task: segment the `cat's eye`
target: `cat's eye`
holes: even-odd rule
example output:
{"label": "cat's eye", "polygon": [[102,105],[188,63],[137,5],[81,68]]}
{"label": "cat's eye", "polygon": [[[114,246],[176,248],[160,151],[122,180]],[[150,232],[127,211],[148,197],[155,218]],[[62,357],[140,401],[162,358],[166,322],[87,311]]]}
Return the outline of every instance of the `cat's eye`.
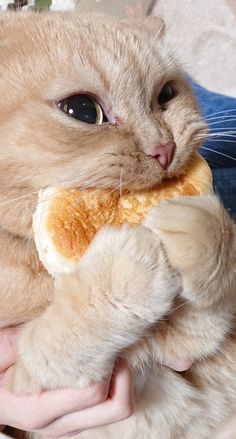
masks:
{"label": "cat's eye", "polygon": [[166,83],[163,87],[158,97],[158,104],[161,105],[165,104],[173,98],[174,94],[173,90],[170,84]]}
{"label": "cat's eye", "polygon": [[86,123],[91,124],[101,125],[102,123],[108,121],[101,107],[94,97],[83,94],[76,94],[62,100],[57,104],[59,108],[69,116]]}

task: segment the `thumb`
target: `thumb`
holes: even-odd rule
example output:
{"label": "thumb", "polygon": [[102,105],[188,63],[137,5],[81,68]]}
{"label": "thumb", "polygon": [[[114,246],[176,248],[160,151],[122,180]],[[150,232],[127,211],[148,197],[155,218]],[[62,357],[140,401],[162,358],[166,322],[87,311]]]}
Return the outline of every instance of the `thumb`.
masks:
{"label": "thumb", "polygon": [[16,343],[17,335],[22,327],[18,326],[16,327],[11,327],[3,329],[0,330],[0,373],[2,372],[16,362]]}
{"label": "thumb", "polygon": [[168,355],[168,356],[163,355],[163,358],[161,364],[168,367],[169,368],[178,372],[181,372],[186,371],[191,367],[194,362],[194,358],[187,358],[183,357],[183,358],[175,356]]}

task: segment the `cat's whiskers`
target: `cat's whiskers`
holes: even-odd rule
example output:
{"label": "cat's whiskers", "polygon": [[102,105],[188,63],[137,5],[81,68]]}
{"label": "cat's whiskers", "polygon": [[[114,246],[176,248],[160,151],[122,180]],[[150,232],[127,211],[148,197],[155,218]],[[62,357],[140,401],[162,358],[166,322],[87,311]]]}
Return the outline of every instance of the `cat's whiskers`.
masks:
{"label": "cat's whiskers", "polygon": [[209,136],[207,136],[211,138],[220,137],[227,137],[236,138],[236,130],[235,132],[231,131],[233,132],[223,132],[209,133]]}
{"label": "cat's whiskers", "polygon": [[154,42],[156,42],[156,40],[159,40],[159,35],[161,34],[165,27],[165,23],[164,20],[158,32],[155,36],[154,38]]}
{"label": "cat's whiskers", "polygon": [[[121,197],[122,193],[122,185],[123,187],[125,183],[124,182],[120,182],[119,185],[118,185],[114,188],[111,190],[110,190],[108,194],[110,195],[115,192],[118,192],[119,190],[120,194]],[[126,182],[128,183],[132,181],[131,179],[130,181]]]}
{"label": "cat's whiskers", "polygon": [[236,108],[234,109],[223,110],[221,111],[215,112],[210,114],[203,118],[206,120],[208,120],[214,116],[218,115],[227,114],[234,112],[236,113]]}
{"label": "cat's whiskers", "polygon": [[[235,143],[236,143],[236,141],[227,139],[211,138],[206,140],[208,141],[206,142],[213,142],[211,143],[220,142],[221,144],[224,143],[230,143],[231,145]],[[205,140],[204,138],[203,140]]]}
{"label": "cat's whiskers", "polygon": [[[47,185],[42,187],[41,187],[36,190],[31,192],[26,192],[28,193],[18,196],[20,197],[15,197],[0,203],[0,207],[4,206],[11,203],[14,203],[23,199],[36,195],[42,190],[46,190],[49,186]],[[84,180],[83,179],[82,177],[78,178],[78,177],[75,179],[59,180],[52,186],[58,187],[59,185],[58,190],[59,192],[62,188],[67,189],[71,188],[72,184],[80,183]],[[86,189],[91,188],[91,185],[89,185],[81,187],[81,189]],[[103,178],[100,178],[93,181],[93,184],[98,182],[98,181]],[[92,176],[95,177],[96,173]]]}
{"label": "cat's whiskers", "polygon": [[227,154],[221,152],[208,147],[202,146],[201,147],[201,148],[208,151],[213,152],[216,154],[226,157],[234,161],[236,161],[236,157],[231,156]]}
{"label": "cat's whiskers", "polygon": [[[87,189],[90,187],[91,189],[91,185],[96,184],[101,180],[103,180],[103,177],[99,177],[98,179],[99,174],[97,173],[95,173],[91,175],[90,176],[91,183],[84,185],[84,181],[87,180],[87,176],[86,175],[80,174],[80,176],[78,179],[78,175],[76,178],[72,179],[71,178],[69,179],[60,181],[60,179],[57,183],[56,186],[60,186],[60,188],[71,189],[73,184],[75,186],[76,182],[82,191],[82,189]],[[94,179],[95,177],[95,181]]]}
{"label": "cat's whiskers", "polygon": [[229,122],[234,121],[236,120],[236,113],[235,115],[227,116],[223,116],[208,120],[206,118],[205,120],[208,126],[216,125],[220,124],[222,125]]}
{"label": "cat's whiskers", "polygon": [[236,133],[235,135],[232,131],[231,133],[229,132],[225,133],[227,132],[224,132],[220,133],[213,133],[209,135],[210,138],[221,137],[232,137],[230,138],[235,139],[236,137]]}
{"label": "cat's whiskers", "polygon": [[178,310],[186,305],[187,305],[191,302],[187,299],[186,298],[183,302],[171,310],[171,314],[172,313]]}
{"label": "cat's whiskers", "polygon": [[[236,132],[235,128],[229,128],[229,131],[227,128],[219,127],[218,128],[212,129],[209,130],[207,134],[208,135],[202,134],[197,134],[193,137],[198,138],[205,138],[221,136],[223,137],[227,136],[230,137],[234,137],[236,136]],[[220,130],[225,130],[223,131],[218,131]]]}
{"label": "cat's whiskers", "polygon": [[232,137],[230,138],[234,139],[236,138],[236,134],[230,133],[223,131],[221,133],[217,132],[218,133],[209,133],[207,137],[206,136],[206,140],[207,138],[214,139],[218,137]]}
{"label": "cat's whiskers", "polygon": [[[209,130],[207,138],[200,134],[195,134],[195,139],[205,141],[205,140],[209,143],[214,143],[219,142],[223,144],[226,143],[234,144],[236,141],[233,139],[236,139],[236,130],[233,128],[226,129],[222,127],[218,128],[214,128]],[[236,157],[234,157],[223,152],[207,147],[203,145],[201,148],[222,156],[224,156],[234,161],[236,161]],[[224,131],[219,131],[219,130],[223,130]]]}
{"label": "cat's whiskers", "polygon": [[120,198],[122,196],[122,192],[123,180],[123,167],[121,168],[120,177]]}
{"label": "cat's whiskers", "polygon": [[[108,192],[107,194],[110,195],[115,192],[121,191],[122,187],[125,183],[119,181],[119,184],[112,189],[111,190],[109,184],[100,185],[95,188],[94,187],[90,185],[84,186],[79,189],[78,190],[78,196],[76,199],[75,204],[75,208],[83,196],[83,192],[87,190],[92,189],[94,193],[95,194],[99,192],[100,191],[110,189]],[[50,195],[39,201],[38,201],[37,205],[39,205],[43,203],[48,203],[49,202],[55,198],[60,192],[61,188],[58,188],[58,191],[55,192],[51,195]],[[47,210],[48,208],[47,204],[45,206],[45,210],[40,209],[40,215],[44,214]],[[129,183],[133,180],[131,180],[127,182],[126,183]],[[79,191],[81,191],[81,195],[79,195]],[[35,206],[31,209],[35,210]],[[96,180],[99,181],[100,179]],[[94,185],[94,181],[93,184],[91,185]]]}
{"label": "cat's whiskers", "polygon": [[[45,211],[43,210],[40,211],[40,214],[42,214],[46,212],[48,208],[47,203],[53,200],[60,192],[60,191],[65,188],[59,187],[53,194],[49,195],[43,199],[39,200],[37,204],[38,206],[42,204],[46,204],[45,207]],[[79,201],[81,197],[82,199],[83,193],[83,192],[87,190],[92,189],[91,185],[86,185],[88,186],[84,186],[78,190],[78,196],[76,200],[76,205]],[[94,193],[96,193],[100,190],[104,190],[108,188],[108,186],[106,185],[101,185],[103,186],[99,186],[99,188],[94,190]],[[34,210],[35,209],[35,205],[31,208]],[[70,188],[69,188],[65,190],[70,190]],[[72,188],[71,190],[77,190]],[[79,192],[81,192],[81,196],[79,193]]]}
{"label": "cat's whiskers", "polygon": [[[223,137],[223,138],[225,137],[227,133],[225,132],[220,132],[214,133],[208,132],[208,134],[207,135],[201,134],[196,134],[194,137],[194,138],[202,140],[208,140],[208,138],[215,140],[217,140],[217,137]],[[229,142],[233,143],[235,142],[231,141]],[[231,135],[234,137],[234,134]],[[221,141],[223,141],[222,139]]]}
{"label": "cat's whiskers", "polygon": [[236,141],[232,139],[233,140],[225,139],[224,135],[222,139],[218,138],[221,136],[211,136],[207,138],[203,137],[199,137],[201,136],[195,138],[198,140],[207,141],[207,143],[210,142],[214,143],[216,142],[220,142],[221,144],[228,143],[232,144],[232,146],[235,142],[236,144]]}
{"label": "cat's whiskers", "polygon": [[228,130],[225,132],[230,133],[236,133],[236,127],[227,127],[222,126],[218,127],[215,127],[211,128],[210,126],[209,133],[219,132],[217,133],[223,134],[221,130]]}
{"label": "cat's whiskers", "polygon": [[[37,190],[31,192],[27,192],[27,193],[14,198],[12,198],[9,200],[3,201],[5,202],[0,203],[0,207],[12,203],[19,201],[19,200],[27,198],[38,194],[40,190],[44,190],[48,188],[48,185],[46,185],[46,186],[38,188]],[[66,181],[74,181],[72,180],[65,180],[61,182],[59,182],[59,185],[63,185]],[[26,177],[23,181],[21,178],[20,183],[22,183],[28,179]],[[78,180],[77,178],[76,180]]]}
{"label": "cat's whiskers", "polygon": [[[13,198],[9,200],[3,201],[5,202],[0,203],[0,207],[5,206],[11,203],[14,203],[18,201],[38,194],[38,189],[37,191],[31,192],[28,193],[15,198]],[[46,189],[46,187],[45,187],[42,189]]]}

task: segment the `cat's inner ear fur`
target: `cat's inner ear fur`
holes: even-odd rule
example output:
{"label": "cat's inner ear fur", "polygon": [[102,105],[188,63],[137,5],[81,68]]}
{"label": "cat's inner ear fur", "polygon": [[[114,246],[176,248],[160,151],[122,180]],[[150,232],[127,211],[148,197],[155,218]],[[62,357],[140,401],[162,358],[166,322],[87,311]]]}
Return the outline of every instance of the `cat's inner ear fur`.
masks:
{"label": "cat's inner ear fur", "polygon": [[165,24],[164,19],[158,16],[154,16],[156,17],[146,17],[144,20],[144,27],[147,32],[155,37],[160,36],[158,37],[162,37],[165,33]]}
{"label": "cat's inner ear fur", "polygon": [[164,20],[160,17],[158,16],[154,16],[156,17],[151,17],[141,18],[129,20],[124,21],[134,29],[143,31],[144,32],[154,39],[157,38],[161,38],[165,33],[165,24]]}
{"label": "cat's inner ear fur", "polygon": [[0,12],[0,42],[7,37],[12,30],[12,26],[18,21],[18,18],[19,16],[17,12],[7,11],[3,13]]}

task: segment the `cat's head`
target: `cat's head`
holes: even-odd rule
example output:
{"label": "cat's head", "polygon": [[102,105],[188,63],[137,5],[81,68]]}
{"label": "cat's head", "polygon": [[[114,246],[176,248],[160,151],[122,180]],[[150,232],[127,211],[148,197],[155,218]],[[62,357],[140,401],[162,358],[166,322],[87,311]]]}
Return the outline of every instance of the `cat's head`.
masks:
{"label": "cat's head", "polygon": [[[0,18],[0,201],[23,195],[49,185],[108,187],[113,188],[119,187],[137,190],[152,187],[166,178],[179,174],[193,152],[199,145],[199,135],[205,131],[205,126],[199,115],[195,101],[178,64],[165,44],[164,27],[161,19],[155,18],[126,22],[100,15],[81,16],[71,13],[5,13]],[[23,198],[20,205],[22,211],[29,201]]]}

